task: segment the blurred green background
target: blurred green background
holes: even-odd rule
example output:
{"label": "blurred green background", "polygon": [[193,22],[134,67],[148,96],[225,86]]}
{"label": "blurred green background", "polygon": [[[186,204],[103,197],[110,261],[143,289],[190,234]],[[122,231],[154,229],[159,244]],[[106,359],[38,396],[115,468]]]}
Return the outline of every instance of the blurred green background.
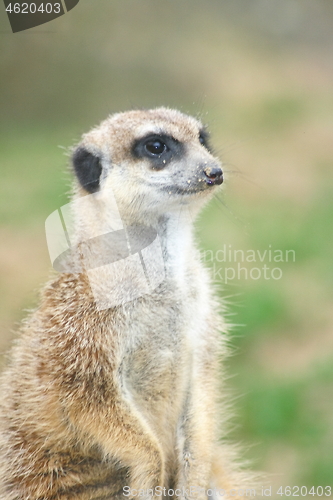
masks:
{"label": "blurred green background", "polygon": [[[333,4],[332,0],[82,0],[71,12],[43,26],[12,35],[3,5],[0,9],[1,76],[0,85],[1,112],[0,253],[0,351],[5,352],[26,309],[36,306],[39,287],[48,276],[50,265],[44,235],[45,217],[66,202],[71,183],[67,150],[83,133],[113,112],[136,107],[172,106],[201,117],[212,131],[212,142],[225,166],[224,192],[215,198],[198,221],[198,237],[207,265],[211,266],[221,296],[227,298],[233,356],[228,361],[228,386],[233,392],[235,415],[232,421],[231,437],[245,446],[244,456],[269,475],[273,496],[279,486],[333,486],[333,272],[332,257],[333,235]],[[256,261],[242,263],[238,252],[238,260],[212,261],[223,249],[255,251]],[[237,270],[238,263],[253,273],[222,283],[227,267]],[[268,256],[276,250],[295,250],[295,259],[276,263]],[[265,264],[270,270],[265,277],[262,269]],[[269,273],[276,266],[275,277]]]}

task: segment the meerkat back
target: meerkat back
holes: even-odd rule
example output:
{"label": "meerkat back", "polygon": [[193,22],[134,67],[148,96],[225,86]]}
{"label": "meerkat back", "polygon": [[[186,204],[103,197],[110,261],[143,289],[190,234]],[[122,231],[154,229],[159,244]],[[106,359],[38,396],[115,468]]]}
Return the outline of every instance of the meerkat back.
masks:
{"label": "meerkat back", "polygon": [[153,110],[124,112],[111,116],[84,136],[73,151],[72,162],[76,178],[73,199],[61,212],[67,225],[70,247],[55,260],[59,271],[42,290],[39,306],[24,323],[1,380],[0,421],[0,500],[95,500],[130,497],[173,497],[207,499],[213,487],[222,488],[236,499],[245,480],[228,449],[219,445],[219,356],[224,354],[225,329],[207,272],[198,259],[192,235],[192,221],[223,180],[221,165],[210,149],[205,129],[199,121],[174,110],[159,108]]}

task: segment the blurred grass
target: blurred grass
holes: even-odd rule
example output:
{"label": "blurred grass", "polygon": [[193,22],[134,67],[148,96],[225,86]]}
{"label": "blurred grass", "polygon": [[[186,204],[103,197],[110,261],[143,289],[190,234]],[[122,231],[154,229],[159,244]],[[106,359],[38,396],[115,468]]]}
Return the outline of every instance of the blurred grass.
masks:
{"label": "blurred grass", "polygon": [[[253,447],[245,453],[269,474],[273,485],[325,486],[333,483],[333,319],[332,310],[333,280],[332,249],[333,130],[332,3],[320,0],[315,4],[307,0],[261,2],[212,0],[209,4],[195,0],[162,2],[129,0],[125,3],[100,0],[98,10],[84,0],[70,13],[50,24],[50,33],[43,33],[44,27],[36,28],[34,34],[2,35],[0,96],[3,116],[0,126],[1,174],[0,193],[0,349],[6,349],[25,309],[37,304],[37,290],[48,274],[49,264],[44,234],[44,221],[49,214],[67,201],[70,188],[66,151],[87,130],[111,112],[129,108],[167,104],[201,116],[212,131],[212,142],[224,163],[225,181],[223,192],[205,210],[198,223],[198,238],[202,248],[215,252],[224,248],[263,251],[268,249],[295,250],[295,262],[256,262],[244,264],[248,267],[281,267],[282,279],[235,279],[226,284],[217,279],[221,297],[227,297],[233,354],[228,363],[229,383],[236,397],[233,438]],[[237,262],[205,262],[210,267],[237,267]]]}
{"label": "blurred grass", "polygon": [[38,224],[43,223],[48,214],[56,207],[65,203],[69,184],[69,176],[66,170],[67,159],[60,154],[57,145],[66,138],[66,130],[59,131],[58,135],[54,132],[37,125],[33,127],[17,127],[13,130],[7,130],[0,136],[1,160],[2,165],[1,172],[2,181],[1,186],[0,217],[0,224],[14,226],[12,225],[26,226],[33,223]]}
{"label": "blurred grass", "polygon": [[[266,257],[265,263],[270,267],[280,267],[283,274],[281,280],[236,280],[223,286],[221,296],[229,296],[229,321],[243,326],[233,326],[232,345],[234,353],[229,362],[232,377],[230,384],[241,397],[235,401],[240,423],[233,434],[238,441],[257,443],[247,454],[252,460],[261,457],[258,465],[284,477],[271,478],[277,489],[280,484],[315,486],[330,485],[332,481],[333,447],[333,374],[332,289],[333,201],[331,196],[333,179],[329,176],[325,182],[319,178],[312,200],[301,207],[290,199],[260,199],[257,204],[246,208],[245,239],[243,232],[241,240],[230,226],[237,225],[237,218],[225,219],[225,208],[209,207],[200,223],[204,249],[216,251],[222,248],[259,250],[261,254],[270,247],[284,251],[295,250],[295,261],[270,263]],[[214,262],[216,267],[237,267],[232,257],[224,263]],[[258,259],[248,267],[262,267],[264,263]],[[245,210],[242,200],[231,201],[233,206],[239,204]],[[274,450],[281,450],[273,459]],[[281,472],[277,471],[277,462],[281,467]]]}

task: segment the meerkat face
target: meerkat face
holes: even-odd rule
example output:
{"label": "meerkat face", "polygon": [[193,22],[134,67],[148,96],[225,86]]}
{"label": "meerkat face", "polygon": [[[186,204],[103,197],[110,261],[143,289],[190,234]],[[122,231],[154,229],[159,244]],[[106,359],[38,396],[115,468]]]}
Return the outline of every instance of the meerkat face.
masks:
{"label": "meerkat face", "polygon": [[176,209],[185,204],[200,205],[214,191],[213,187],[223,183],[223,175],[220,163],[213,155],[209,145],[207,132],[199,121],[178,111],[165,108],[158,108],[153,110],[143,111],[131,111],[114,115],[105,120],[101,125],[85,135],[72,156],[74,169],[80,184],[86,193],[96,193],[98,198],[103,198],[111,188],[121,214],[138,214],[146,216],[157,214]]}

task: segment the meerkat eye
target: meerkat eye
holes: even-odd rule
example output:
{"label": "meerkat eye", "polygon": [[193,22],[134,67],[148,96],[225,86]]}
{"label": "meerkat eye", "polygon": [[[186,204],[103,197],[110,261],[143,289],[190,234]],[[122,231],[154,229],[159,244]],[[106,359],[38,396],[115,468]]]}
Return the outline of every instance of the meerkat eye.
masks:
{"label": "meerkat eye", "polygon": [[207,134],[203,131],[201,131],[199,135],[199,142],[204,146],[206,146],[207,142]]}
{"label": "meerkat eye", "polygon": [[149,155],[156,156],[161,156],[168,149],[166,144],[162,141],[158,139],[149,139],[144,145],[144,147],[146,151]]}
{"label": "meerkat eye", "polygon": [[132,146],[131,151],[135,158],[144,159],[149,159],[152,168],[158,170],[164,168],[172,159],[179,158],[184,154],[184,145],[170,135],[166,134],[151,134],[135,141]]}

